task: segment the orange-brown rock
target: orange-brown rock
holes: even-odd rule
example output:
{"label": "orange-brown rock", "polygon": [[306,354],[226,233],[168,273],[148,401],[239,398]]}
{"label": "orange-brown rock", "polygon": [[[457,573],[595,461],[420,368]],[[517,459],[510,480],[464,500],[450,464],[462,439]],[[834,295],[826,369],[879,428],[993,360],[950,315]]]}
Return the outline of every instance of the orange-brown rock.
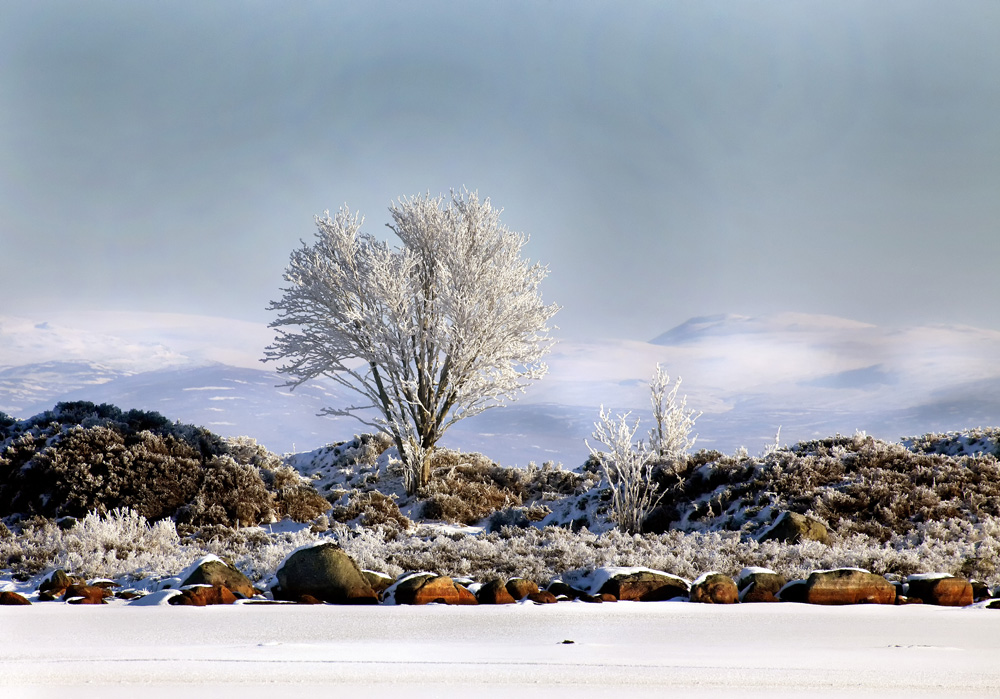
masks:
{"label": "orange-brown rock", "polygon": [[741,591],[739,601],[742,603],[764,603],[779,602],[776,592],[771,590],[765,585],[760,585],[756,581],[752,582]]}
{"label": "orange-brown rock", "polygon": [[699,578],[692,584],[689,594],[690,602],[717,604],[731,604],[739,602],[739,592],[733,579],[720,573],[709,573]]}
{"label": "orange-brown rock", "polygon": [[0,606],[31,605],[31,602],[26,598],[19,594],[12,591],[4,591],[0,593]]}
{"label": "orange-brown rock", "polygon": [[494,579],[484,584],[479,590],[475,596],[480,604],[514,604],[516,601],[502,580],[498,579]]}
{"label": "orange-brown rock", "polygon": [[403,580],[396,585],[395,592],[395,600],[397,604],[420,605],[434,603],[454,605],[477,605],[476,597],[470,591],[447,576],[425,576],[417,575]]}
{"label": "orange-brown rock", "polygon": [[610,593],[600,593],[596,596],[600,598],[602,602],[617,602],[619,601],[617,597]]}
{"label": "orange-brown rock", "polygon": [[895,587],[882,576],[858,569],[848,568],[834,570],[813,572],[806,581],[805,600],[809,604],[832,605],[840,605],[870,603],[875,604],[894,604],[896,596]]}
{"label": "orange-brown rock", "polygon": [[194,585],[181,590],[180,594],[170,598],[168,603],[173,605],[192,606],[226,605],[235,603],[237,599],[233,592],[223,585],[217,584],[215,585]]}
{"label": "orange-brown rock", "polygon": [[951,576],[932,577],[912,576],[907,580],[908,586],[907,597],[918,599],[927,604],[945,606],[964,606],[971,605],[974,600],[973,588],[970,582],[962,578]]}
{"label": "orange-brown rock", "polygon": [[537,584],[532,581],[522,578],[510,578],[506,584],[506,589],[514,600],[519,600],[523,599],[529,595],[539,592]]}
{"label": "orange-brown rock", "polygon": [[106,598],[113,595],[110,591],[98,586],[81,584],[72,584],[64,590],[63,599],[70,604],[104,604]]}
{"label": "orange-brown rock", "polygon": [[536,604],[550,604],[555,603],[558,601],[556,597],[552,592],[547,590],[529,594],[526,598]]}
{"label": "orange-brown rock", "polygon": [[67,588],[72,584],[82,582],[80,579],[70,576],[62,569],[58,569],[39,584],[39,600],[44,601],[49,601],[57,599],[63,596]]}
{"label": "orange-brown rock", "polygon": [[688,582],[678,577],[665,573],[654,571],[635,571],[612,576],[602,586],[599,592],[613,594],[617,600],[640,601],[658,601],[688,596],[689,588]]}
{"label": "orange-brown rock", "polygon": [[303,594],[297,598],[296,603],[306,605],[314,605],[323,604],[323,601],[311,595],[307,594]]}

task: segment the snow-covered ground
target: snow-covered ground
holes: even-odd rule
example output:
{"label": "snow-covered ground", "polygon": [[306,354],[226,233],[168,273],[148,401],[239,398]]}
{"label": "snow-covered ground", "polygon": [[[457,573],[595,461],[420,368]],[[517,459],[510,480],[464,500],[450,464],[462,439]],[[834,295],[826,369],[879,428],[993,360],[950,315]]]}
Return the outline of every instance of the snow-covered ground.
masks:
{"label": "snow-covered ground", "polygon": [[75,607],[57,603],[0,609],[0,695],[7,697],[164,697],[213,695],[240,697],[286,696],[289,688],[301,694],[333,686],[369,697],[639,696],[654,691],[673,697],[781,697],[830,696],[927,697],[992,696],[1000,693],[1000,611],[976,608],[850,606],[822,607],[794,604],[714,606],[678,602],[593,604],[565,603],[544,606],[446,607],[238,606],[195,608],[125,606]]}

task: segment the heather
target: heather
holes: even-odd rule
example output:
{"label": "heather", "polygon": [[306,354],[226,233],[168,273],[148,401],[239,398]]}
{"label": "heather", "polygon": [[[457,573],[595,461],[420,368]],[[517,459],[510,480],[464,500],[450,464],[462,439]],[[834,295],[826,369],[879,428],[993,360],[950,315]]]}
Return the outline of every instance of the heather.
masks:
{"label": "heather", "polygon": [[[891,577],[935,570],[997,583],[1000,533],[999,429],[917,436],[894,444],[860,434],[799,443],[758,456],[703,451],[661,462],[649,474],[659,502],[637,533],[617,527],[608,478],[593,458],[575,470],[553,463],[510,469],[483,456],[438,448],[432,455],[430,482],[408,496],[403,467],[387,437],[367,434],[308,453],[276,456],[249,438],[223,439],[203,429],[171,422],[156,414],[79,403],[62,405],[29,420],[0,420],[0,516],[0,568],[23,580],[58,567],[85,577],[110,577],[150,588],[208,553],[230,560],[256,582],[265,585],[287,553],[309,542],[335,540],[363,567],[395,576],[414,569],[477,579],[519,576],[545,581],[604,566],[644,566],[691,578],[711,569],[734,576],[744,567],[765,566],[794,579],[819,568],[860,567]],[[828,526],[831,543],[760,540],[782,510],[805,514]]]}

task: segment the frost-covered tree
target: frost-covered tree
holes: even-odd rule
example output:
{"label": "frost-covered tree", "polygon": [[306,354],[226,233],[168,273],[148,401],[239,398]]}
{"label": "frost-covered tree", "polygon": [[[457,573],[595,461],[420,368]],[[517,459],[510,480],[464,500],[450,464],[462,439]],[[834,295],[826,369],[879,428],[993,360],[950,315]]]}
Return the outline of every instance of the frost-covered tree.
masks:
{"label": "frost-covered tree", "polygon": [[650,398],[652,407],[654,426],[649,435],[650,446],[660,460],[675,460],[690,450],[697,440],[697,435],[692,435],[695,422],[703,413],[687,409],[687,397],[676,398],[682,381],[680,376],[670,388],[670,377],[657,362],[655,373],[650,383]]}
{"label": "frost-covered tree", "polygon": [[[365,398],[354,406],[325,408],[321,414],[352,416],[391,435],[403,460],[408,491],[413,493],[430,479],[429,453],[451,424],[516,398],[531,381],[542,377],[548,370],[542,359],[553,343],[547,323],[559,307],[544,304],[538,288],[548,269],[521,256],[527,237],[507,230],[488,199],[480,200],[475,192],[462,191],[445,197],[420,196],[401,199],[390,208],[390,228],[403,244],[397,248],[360,231],[362,219],[343,208],[334,216],[317,217],[316,241],[293,251],[284,278],[289,284],[269,307],[279,315],[271,324],[278,336],[266,351],[265,360],[283,360],[280,370],[292,388],[317,377],[327,377]],[[379,416],[367,418],[373,407]]]}

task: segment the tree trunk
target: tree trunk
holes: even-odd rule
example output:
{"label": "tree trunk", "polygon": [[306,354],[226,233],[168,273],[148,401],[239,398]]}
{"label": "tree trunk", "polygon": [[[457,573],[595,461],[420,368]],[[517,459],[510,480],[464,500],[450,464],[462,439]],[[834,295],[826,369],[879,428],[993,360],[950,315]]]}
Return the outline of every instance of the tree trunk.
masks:
{"label": "tree trunk", "polygon": [[431,476],[431,455],[433,451],[433,447],[426,449],[420,449],[419,454],[420,463],[416,464],[406,462],[405,467],[414,476],[408,481],[407,495],[412,496],[416,495],[418,490],[429,483]]}

